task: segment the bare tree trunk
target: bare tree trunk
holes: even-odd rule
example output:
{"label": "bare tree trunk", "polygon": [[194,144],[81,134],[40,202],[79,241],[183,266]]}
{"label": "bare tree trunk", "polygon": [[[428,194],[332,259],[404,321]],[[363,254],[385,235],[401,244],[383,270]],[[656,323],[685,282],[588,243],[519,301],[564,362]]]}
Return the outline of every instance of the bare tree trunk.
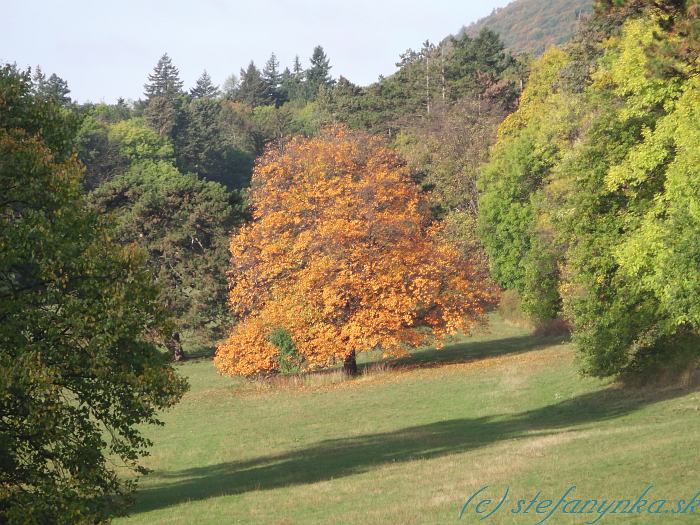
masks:
{"label": "bare tree trunk", "polygon": [[183,351],[181,342],[179,332],[174,332],[171,337],[166,343],[166,346],[170,352],[172,361],[177,362],[186,360],[186,356]]}
{"label": "bare tree trunk", "polygon": [[343,367],[344,372],[349,376],[356,376],[358,373],[358,369],[356,359],[356,353],[354,349],[345,357]]}

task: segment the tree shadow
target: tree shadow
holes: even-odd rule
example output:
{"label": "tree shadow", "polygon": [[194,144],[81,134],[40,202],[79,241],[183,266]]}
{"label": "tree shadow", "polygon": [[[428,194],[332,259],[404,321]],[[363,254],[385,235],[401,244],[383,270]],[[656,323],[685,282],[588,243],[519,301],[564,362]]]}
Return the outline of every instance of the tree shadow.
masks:
{"label": "tree shadow", "polygon": [[157,472],[151,475],[160,482],[138,492],[133,512],[138,513],[166,507],[187,501],[195,501],[223,495],[234,495],[256,490],[268,490],[282,487],[306,484],[363,473],[383,464],[433,458],[467,451],[506,440],[518,440],[582,429],[588,424],[622,417],[643,407],[663,400],[687,394],[689,390],[669,390],[652,393],[611,388],[583,395],[551,405],[509,416],[500,415],[474,418],[452,419],[393,431],[346,438],[326,440],[304,449],[237,462],[232,462],[171,472]]}
{"label": "tree shadow", "polygon": [[544,347],[568,342],[568,336],[542,336],[524,335],[502,339],[479,341],[469,341],[448,345],[441,349],[429,348],[417,350],[405,357],[388,361],[389,365],[393,368],[412,367],[438,367],[453,364],[467,363],[472,361],[508,355],[516,355],[532,351]]}

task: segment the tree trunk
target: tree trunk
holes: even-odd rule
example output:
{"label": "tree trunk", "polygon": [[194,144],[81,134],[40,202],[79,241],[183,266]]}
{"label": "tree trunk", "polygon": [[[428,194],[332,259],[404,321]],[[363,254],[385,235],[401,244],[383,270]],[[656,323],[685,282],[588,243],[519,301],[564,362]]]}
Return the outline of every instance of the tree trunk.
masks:
{"label": "tree trunk", "polygon": [[349,376],[356,376],[358,373],[358,369],[356,359],[356,352],[353,350],[345,357],[343,367],[344,372]]}
{"label": "tree trunk", "polygon": [[174,332],[169,341],[166,342],[166,346],[170,352],[172,361],[177,362],[186,360],[186,356],[184,353],[180,339],[179,332]]}

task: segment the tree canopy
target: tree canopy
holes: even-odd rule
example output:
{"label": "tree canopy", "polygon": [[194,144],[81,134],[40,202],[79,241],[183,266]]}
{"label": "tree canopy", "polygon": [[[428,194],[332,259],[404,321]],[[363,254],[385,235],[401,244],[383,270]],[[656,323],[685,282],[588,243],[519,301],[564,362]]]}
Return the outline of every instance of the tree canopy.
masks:
{"label": "tree canopy", "polygon": [[157,412],[178,402],[187,385],[165,361],[150,339],[167,327],[167,314],[157,300],[159,291],[145,265],[145,254],[133,245],[121,246],[112,241],[112,232],[103,219],[89,209],[80,190],[82,169],[72,150],[77,123],[74,116],[58,106],[57,101],[32,95],[29,77],[4,66],[0,73],[0,290],[0,521],[20,523],[92,523],[105,521],[119,510],[132,484],[116,473],[114,462],[136,469],[150,442],[142,433],[143,425],[159,424]]}

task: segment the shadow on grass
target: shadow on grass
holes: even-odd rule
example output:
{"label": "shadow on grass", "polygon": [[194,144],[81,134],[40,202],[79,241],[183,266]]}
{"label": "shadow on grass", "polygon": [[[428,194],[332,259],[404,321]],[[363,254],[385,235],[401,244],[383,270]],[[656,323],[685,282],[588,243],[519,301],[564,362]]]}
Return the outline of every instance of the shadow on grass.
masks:
{"label": "shadow on grass", "polygon": [[[358,363],[358,367],[361,371],[380,365],[386,365],[388,369],[436,368],[453,364],[461,364],[488,358],[527,353],[545,347],[564,343],[569,340],[569,336],[542,336],[524,335],[494,340],[471,340],[447,345],[441,349],[429,348],[414,350],[408,356],[400,358],[385,358],[371,356],[361,356],[361,358],[368,359]],[[331,374],[343,367],[339,363],[336,367],[308,372],[309,375],[316,375]]]}
{"label": "shadow on grass", "polygon": [[563,343],[568,341],[568,337],[564,336],[547,337],[543,336],[539,337],[527,335],[502,339],[481,341],[469,341],[445,346],[441,349],[428,348],[415,351],[406,357],[389,361],[390,366],[394,368],[409,367],[438,367],[451,364],[465,363],[486,358],[520,354],[533,351],[539,348]]}
{"label": "shadow on grass", "polygon": [[246,461],[225,463],[173,472],[158,472],[151,475],[160,482],[139,492],[133,514],[171,506],[182,502],[201,500],[213,497],[306,484],[363,473],[383,464],[433,458],[455,453],[459,453],[507,440],[526,439],[586,428],[586,424],[619,418],[652,403],[687,394],[688,390],[672,390],[651,394],[609,388],[544,407],[509,416],[496,416],[456,419],[400,429],[395,431],[322,441],[310,447],[282,454],[265,456]]}

